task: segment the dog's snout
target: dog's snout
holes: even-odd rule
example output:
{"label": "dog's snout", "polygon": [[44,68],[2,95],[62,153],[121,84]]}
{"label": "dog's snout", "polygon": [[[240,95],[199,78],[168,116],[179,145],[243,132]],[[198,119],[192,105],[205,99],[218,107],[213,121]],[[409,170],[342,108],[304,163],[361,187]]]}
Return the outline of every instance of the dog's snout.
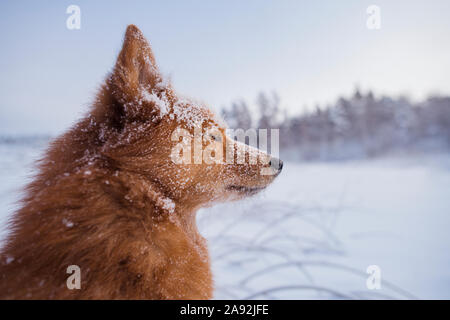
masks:
{"label": "dog's snout", "polygon": [[283,167],[283,161],[277,158],[271,158],[270,162],[269,160],[269,165],[273,168],[279,171],[281,171]]}

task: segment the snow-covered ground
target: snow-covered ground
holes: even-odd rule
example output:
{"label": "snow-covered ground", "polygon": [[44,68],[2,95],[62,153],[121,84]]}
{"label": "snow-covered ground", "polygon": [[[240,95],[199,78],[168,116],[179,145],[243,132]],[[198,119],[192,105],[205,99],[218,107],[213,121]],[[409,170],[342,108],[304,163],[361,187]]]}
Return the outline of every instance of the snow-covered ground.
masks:
{"label": "snow-covered ground", "polygon": [[[201,211],[198,216],[199,229],[209,242],[216,284],[216,298],[230,299],[237,298],[285,298],[289,299],[312,298],[450,298],[450,156],[408,157],[335,163],[285,163],[283,174],[262,194],[245,201],[218,205]],[[1,229],[0,237],[4,237],[6,220],[13,210],[21,188],[26,182],[31,172],[31,165],[45,146],[45,141],[36,143],[0,143],[0,221]],[[377,265],[381,271],[381,289],[369,290],[366,285],[367,275],[366,270],[369,265]]]}

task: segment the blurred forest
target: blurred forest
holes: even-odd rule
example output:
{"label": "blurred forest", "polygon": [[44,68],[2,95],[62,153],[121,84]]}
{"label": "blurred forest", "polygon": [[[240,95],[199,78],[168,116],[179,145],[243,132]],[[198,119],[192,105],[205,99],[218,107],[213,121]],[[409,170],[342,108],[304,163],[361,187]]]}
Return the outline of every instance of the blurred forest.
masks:
{"label": "blurred forest", "polygon": [[311,160],[328,161],[377,157],[383,155],[401,153],[450,152],[450,97],[444,96],[430,96],[426,100],[414,103],[404,97],[394,98],[386,96],[376,97],[372,92],[362,93],[356,88],[354,93],[351,97],[338,99],[334,104],[297,115],[288,115],[286,108],[281,107],[279,96],[275,93],[270,94],[260,93],[257,98],[254,106],[250,107],[246,101],[238,101],[222,109],[222,116],[227,122],[230,128],[240,128],[246,130],[250,128],[279,128],[280,156],[293,160]]}

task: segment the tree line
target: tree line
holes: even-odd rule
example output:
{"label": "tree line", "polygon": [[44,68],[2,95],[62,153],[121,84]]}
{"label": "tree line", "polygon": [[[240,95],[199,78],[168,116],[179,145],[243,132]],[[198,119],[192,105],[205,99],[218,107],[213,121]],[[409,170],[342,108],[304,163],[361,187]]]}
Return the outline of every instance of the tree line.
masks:
{"label": "tree line", "polygon": [[332,104],[325,107],[316,107],[315,110],[296,115],[288,115],[287,108],[282,108],[278,94],[259,93],[253,108],[245,101],[237,101],[222,110],[222,115],[232,129],[240,128],[246,130],[250,128],[279,129],[279,143],[281,155],[286,158],[298,160],[340,160],[375,157],[395,153],[450,152],[450,97],[434,95],[420,102],[411,102],[408,98],[383,96],[377,97],[371,92],[362,93],[356,88],[354,94],[349,97],[341,97]]}

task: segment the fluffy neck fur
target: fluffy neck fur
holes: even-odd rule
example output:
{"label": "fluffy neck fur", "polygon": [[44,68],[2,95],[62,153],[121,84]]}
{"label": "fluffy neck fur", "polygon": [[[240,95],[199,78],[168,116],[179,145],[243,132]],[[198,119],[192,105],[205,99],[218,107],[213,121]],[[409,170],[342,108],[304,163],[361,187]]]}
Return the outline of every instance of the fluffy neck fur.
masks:
{"label": "fluffy neck fur", "polygon": [[[67,299],[203,299],[212,297],[212,284],[208,253],[205,241],[199,234],[195,223],[195,210],[176,203],[172,206],[169,199],[154,185],[136,173],[122,171],[109,160],[97,155],[85,147],[95,145],[96,133],[83,130],[90,120],[86,119],[68,133],[54,141],[41,165],[38,177],[28,186],[23,208],[15,214],[11,223],[11,231],[2,252],[0,263],[0,298]],[[81,269],[81,289],[69,290],[65,284],[69,275],[65,272],[69,265],[78,265]]]}

